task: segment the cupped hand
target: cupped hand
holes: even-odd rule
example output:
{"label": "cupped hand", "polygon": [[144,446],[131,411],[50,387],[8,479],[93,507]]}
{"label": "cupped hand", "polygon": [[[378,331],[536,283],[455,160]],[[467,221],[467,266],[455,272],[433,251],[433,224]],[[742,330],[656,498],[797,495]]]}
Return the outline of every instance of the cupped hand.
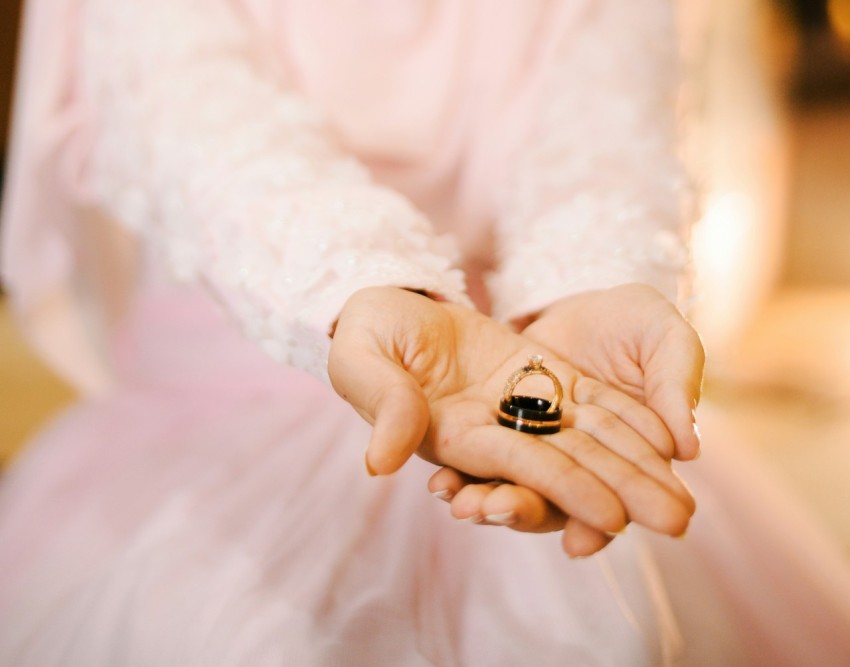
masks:
{"label": "cupped hand", "polygon": [[[632,284],[571,296],[556,302],[523,328],[522,335],[552,349],[586,375],[617,389],[650,408],[663,420],[664,431],[647,438],[665,458],[693,459],[699,454],[699,440],[693,411],[699,400],[704,359],[704,353],[698,335],[673,305],[650,286]],[[550,528],[563,520],[562,513],[543,498],[529,490],[510,485],[498,486],[479,482],[454,470],[444,469],[432,476],[428,486],[437,496],[452,503],[453,511],[478,517],[520,516],[541,529]],[[627,423],[636,426],[635,415],[642,415],[639,411],[620,411],[619,415]],[[591,543],[586,532],[574,526],[575,542]]]}
{"label": "cupped hand", "polygon": [[587,292],[564,298],[551,305],[521,332],[526,338],[545,345],[569,361],[584,374],[628,394],[657,413],[671,434],[670,449],[661,453],[683,460],[690,460],[698,455],[700,443],[695,424],[694,410],[699,402],[705,356],[698,334],[672,303],[652,287],[640,284],[628,284],[604,290]]}
{"label": "cupped hand", "polygon": [[[370,288],[357,292],[345,305],[337,325],[329,359],[329,373],[336,391],[375,427],[365,456],[371,472],[387,475],[400,467],[412,453],[475,478],[508,480],[542,498],[583,532],[606,539],[605,533],[620,531],[629,519],[663,533],[682,533],[693,511],[693,500],[651,441],[662,431],[654,414],[623,393],[586,378],[550,350],[461,305],[440,303],[397,288]],[[566,429],[549,436],[534,436],[498,426],[495,412],[505,379],[533,353],[543,353],[547,366],[561,379],[567,396],[564,407]],[[576,531],[565,533],[565,550],[576,552],[568,537]],[[532,527],[521,523],[514,527],[525,529]],[[620,415],[629,414],[629,423]]]}

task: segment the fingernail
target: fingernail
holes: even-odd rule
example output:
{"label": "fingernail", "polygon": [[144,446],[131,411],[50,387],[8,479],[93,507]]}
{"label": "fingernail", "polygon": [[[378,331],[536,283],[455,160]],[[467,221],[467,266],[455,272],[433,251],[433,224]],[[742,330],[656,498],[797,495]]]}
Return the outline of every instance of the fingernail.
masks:
{"label": "fingernail", "polygon": [[450,490],[444,488],[443,490],[432,492],[432,496],[433,496],[439,499],[447,501],[451,499],[453,495]]}
{"label": "fingernail", "polygon": [[482,523],[484,519],[481,514],[475,514],[461,519],[457,520],[462,523],[471,523],[478,524]]}
{"label": "fingernail", "polygon": [[515,513],[512,511],[503,513],[486,515],[485,518],[486,522],[495,525],[501,525],[505,526],[514,524],[516,520]]}

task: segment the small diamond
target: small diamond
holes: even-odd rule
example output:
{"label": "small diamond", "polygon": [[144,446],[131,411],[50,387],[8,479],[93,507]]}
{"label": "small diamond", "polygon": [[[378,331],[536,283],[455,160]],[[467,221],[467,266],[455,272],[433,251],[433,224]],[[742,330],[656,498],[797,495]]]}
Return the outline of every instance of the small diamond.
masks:
{"label": "small diamond", "polygon": [[543,358],[541,355],[537,354],[538,355],[533,355],[529,357],[529,365],[535,369],[539,369],[541,366],[542,368]]}

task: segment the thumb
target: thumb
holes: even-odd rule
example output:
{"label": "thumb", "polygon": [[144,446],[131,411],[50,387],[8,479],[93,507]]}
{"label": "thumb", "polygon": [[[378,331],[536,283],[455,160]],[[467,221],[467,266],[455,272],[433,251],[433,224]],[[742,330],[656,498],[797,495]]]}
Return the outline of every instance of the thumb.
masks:
{"label": "thumb", "polygon": [[423,390],[403,367],[380,350],[363,348],[335,350],[333,345],[328,367],[332,385],[339,395],[350,403],[374,428],[365,455],[366,466],[370,475],[386,475],[397,471],[420,446],[429,425],[429,406]]}
{"label": "thumb", "polygon": [[665,423],[675,442],[675,459],[690,460],[698,457],[700,445],[699,434],[696,424],[694,411],[699,401],[705,356],[698,334],[683,319],[679,325],[663,339],[644,368],[646,403]]}

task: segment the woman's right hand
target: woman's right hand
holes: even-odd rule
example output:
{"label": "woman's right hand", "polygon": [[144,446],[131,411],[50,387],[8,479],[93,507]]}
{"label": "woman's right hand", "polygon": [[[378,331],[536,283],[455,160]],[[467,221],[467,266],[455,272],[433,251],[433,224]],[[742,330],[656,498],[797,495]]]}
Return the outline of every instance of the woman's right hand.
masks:
{"label": "woman's right hand", "polygon": [[[414,452],[436,464],[450,467],[476,478],[506,480],[543,496],[567,519],[563,548],[573,556],[597,551],[630,520],[671,536],[683,533],[694,510],[693,499],[652,442],[666,432],[655,414],[623,393],[585,377],[550,351],[534,344],[478,312],[457,304],[439,303],[403,289],[382,287],[362,289],[350,298],[339,317],[329,359],[329,372],[334,389],[375,427],[366,453],[366,466],[372,474],[390,474],[399,468]],[[507,377],[533,354],[544,354],[546,366],[558,376],[565,388],[563,429],[557,434],[542,436],[529,435],[497,425],[496,410]],[[545,514],[548,525],[535,525],[535,517],[520,517],[510,526],[520,530],[551,529],[551,512]],[[576,530],[585,538],[574,540]]]}

